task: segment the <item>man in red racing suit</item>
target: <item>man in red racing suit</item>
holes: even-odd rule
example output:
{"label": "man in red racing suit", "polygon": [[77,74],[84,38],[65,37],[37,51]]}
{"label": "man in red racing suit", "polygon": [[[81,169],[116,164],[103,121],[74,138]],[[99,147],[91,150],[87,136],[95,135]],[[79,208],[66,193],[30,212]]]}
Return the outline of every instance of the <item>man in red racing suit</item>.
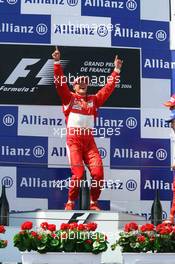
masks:
{"label": "man in red racing suit", "polygon": [[107,78],[107,82],[105,86],[98,91],[95,95],[87,95],[88,77],[81,76],[76,79],[73,84],[74,92],[71,92],[66,82],[66,77],[63,72],[60,62],[60,52],[56,49],[52,56],[54,60],[54,80],[57,91],[62,100],[63,110],[66,119],[67,133],[67,151],[72,173],[71,183],[69,187],[68,200],[65,206],[65,210],[73,210],[75,205],[75,201],[77,198],[79,193],[80,183],[83,177],[84,171],[84,163],[88,167],[93,183],[97,183],[91,185],[90,198],[90,210],[100,210],[97,201],[101,192],[101,182],[103,182],[103,167],[102,160],[98,151],[93,135],[92,130],[94,126],[94,121],[98,108],[104,104],[113,91],[116,85],[119,81],[119,77],[122,61],[116,57],[114,63],[115,68],[111,75]]}

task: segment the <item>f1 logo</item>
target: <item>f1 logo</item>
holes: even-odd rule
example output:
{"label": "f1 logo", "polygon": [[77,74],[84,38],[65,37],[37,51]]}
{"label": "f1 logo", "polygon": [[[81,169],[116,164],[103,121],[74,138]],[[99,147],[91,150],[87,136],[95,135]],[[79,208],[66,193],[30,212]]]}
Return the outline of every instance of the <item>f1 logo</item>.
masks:
{"label": "f1 logo", "polygon": [[23,58],[13,71],[6,81],[5,82],[4,84],[9,84],[11,85],[15,83],[19,77],[23,77],[23,78],[27,77],[28,73],[29,75],[30,70],[25,69],[30,65],[36,64],[40,59],[33,59]]}
{"label": "f1 logo", "polygon": [[[28,58],[23,58],[18,64],[10,75],[4,83],[4,84],[13,85],[14,85],[16,81],[20,78],[26,78],[28,75],[32,70],[33,69],[28,69],[28,67],[34,65],[40,61],[42,59]],[[53,84],[53,75],[52,73],[52,77],[47,75],[53,71],[53,61],[52,59],[48,59],[46,63],[43,66],[35,77],[40,79],[38,83],[36,84],[41,85],[48,85]]]}

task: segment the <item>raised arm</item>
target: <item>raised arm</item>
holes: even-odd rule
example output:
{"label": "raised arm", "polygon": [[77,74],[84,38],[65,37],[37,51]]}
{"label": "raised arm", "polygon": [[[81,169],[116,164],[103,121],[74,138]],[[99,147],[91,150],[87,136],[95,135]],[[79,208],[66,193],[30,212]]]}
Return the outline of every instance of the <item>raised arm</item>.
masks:
{"label": "raised arm", "polygon": [[67,84],[66,80],[66,76],[64,76],[63,70],[61,65],[60,62],[60,53],[58,49],[57,49],[52,53],[52,57],[54,60],[54,80],[55,86],[59,96],[61,97],[62,102],[64,105],[68,105],[70,103],[71,97],[71,93]]}
{"label": "raised arm", "polygon": [[119,58],[118,60],[118,56],[116,56],[114,62],[114,66],[115,66],[114,70],[110,76],[108,76],[106,85],[102,88],[96,93],[97,105],[97,107],[99,107],[103,105],[104,103],[109,97],[113,91],[116,85],[119,81],[120,77],[120,71],[122,66],[123,60],[122,62]]}

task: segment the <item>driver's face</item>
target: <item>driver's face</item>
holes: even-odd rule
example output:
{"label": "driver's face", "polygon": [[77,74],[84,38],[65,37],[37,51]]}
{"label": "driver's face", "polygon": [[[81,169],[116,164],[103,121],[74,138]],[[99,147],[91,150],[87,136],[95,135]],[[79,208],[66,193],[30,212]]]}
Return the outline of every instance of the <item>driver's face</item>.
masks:
{"label": "driver's face", "polygon": [[88,85],[84,82],[82,81],[74,85],[74,89],[76,94],[84,96],[82,95],[86,95],[87,91],[87,89]]}

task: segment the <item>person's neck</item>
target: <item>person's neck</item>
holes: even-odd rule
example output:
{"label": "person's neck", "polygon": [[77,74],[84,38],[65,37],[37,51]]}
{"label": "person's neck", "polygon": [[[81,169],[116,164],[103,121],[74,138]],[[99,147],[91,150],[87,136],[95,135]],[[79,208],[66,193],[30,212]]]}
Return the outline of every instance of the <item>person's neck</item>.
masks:
{"label": "person's neck", "polygon": [[86,97],[88,95],[86,94],[80,94],[76,92],[76,95],[83,97]]}

